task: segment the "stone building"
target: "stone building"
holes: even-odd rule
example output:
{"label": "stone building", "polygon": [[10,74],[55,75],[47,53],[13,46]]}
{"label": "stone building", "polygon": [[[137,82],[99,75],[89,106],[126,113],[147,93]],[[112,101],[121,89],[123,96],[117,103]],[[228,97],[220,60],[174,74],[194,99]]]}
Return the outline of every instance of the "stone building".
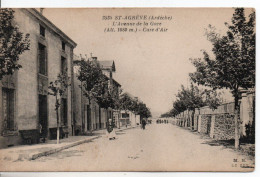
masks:
{"label": "stone building", "polygon": [[[82,60],[86,60],[86,58],[81,57],[74,55],[74,77],[73,82],[74,94],[73,92],[74,98],[73,102],[74,108],[74,113],[73,111],[74,117],[75,131],[75,135],[84,134],[97,130],[106,128],[107,123],[109,118],[118,120],[115,113],[116,111],[111,108],[103,108],[94,100],[89,101],[86,96],[84,96],[80,86],[82,83],[78,80],[77,75],[79,67],[78,61]],[[115,65],[114,61],[98,61],[96,57],[92,57],[88,59],[94,62],[98,62],[101,68],[103,73],[107,78],[109,83],[108,87],[112,87],[112,89],[118,93],[120,89],[121,85],[113,78],[113,72],[115,72]]]}
{"label": "stone building", "polygon": [[[39,12],[35,9],[15,9],[14,17],[14,25],[18,25],[21,32],[30,34],[30,50],[24,52],[20,57],[19,63],[23,67],[20,69],[11,76],[6,76],[0,83],[0,113],[1,119],[0,124],[0,130],[1,134],[0,141],[0,146],[5,147],[23,143],[26,141],[33,142],[38,142],[39,138],[39,132],[41,129],[41,136],[52,138],[54,136],[57,123],[55,109],[55,97],[48,95],[48,86],[49,82],[54,81],[59,73],[65,73],[65,69],[69,77],[72,75],[72,66],[73,50],[76,46],[76,43]],[[70,86],[61,101],[61,112],[60,110],[62,128],[66,134],[72,134],[72,112],[72,89]]]}
{"label": "stone building", "polygon": [[[133,112],[129,110],[121,110],[119,114],[118,127],[127,126],[135,127],[140,124],[141,120],[141,119],[140,115],[136,114]],[[142,102],[139,98],[134,96],[131,94],[127,92],[125,92],[129,97],[138,102]]]}
{"label": "stone building", "polygon": [[128,127],[126,126],[134,127],[138,126],[140,123],[140,115],[136,114],[131,111],[127,110],[128,111],[122,110],[121,109],[119,116],[118,128],[123,127]]}

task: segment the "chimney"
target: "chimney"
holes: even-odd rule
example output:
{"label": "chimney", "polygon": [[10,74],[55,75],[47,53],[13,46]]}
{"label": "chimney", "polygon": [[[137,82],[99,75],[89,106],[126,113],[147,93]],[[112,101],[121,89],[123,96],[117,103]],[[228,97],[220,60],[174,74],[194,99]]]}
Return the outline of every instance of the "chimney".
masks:
{"label": "chimney", "polygon": [[44,8],[40,8],[40,12],[43,16],[43,12]]}

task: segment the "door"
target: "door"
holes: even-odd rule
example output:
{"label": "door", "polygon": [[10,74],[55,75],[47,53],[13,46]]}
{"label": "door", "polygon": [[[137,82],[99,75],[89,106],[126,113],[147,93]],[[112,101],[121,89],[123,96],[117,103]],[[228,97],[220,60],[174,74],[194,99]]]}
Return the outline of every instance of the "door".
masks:
{"label": "door", "polygon": [[68,122],[67,113],[68,115],[67,103],[67,99],[63,98],[61,100],[61,109],[60,107],[61,111],[61,125],[63,126],[67,126]]}
{"label": "door", "polygon": [[47,95],[39,95],[39,122],[40,132],[41,136],[46,138],[48,133],[48,120],[47,103]]}

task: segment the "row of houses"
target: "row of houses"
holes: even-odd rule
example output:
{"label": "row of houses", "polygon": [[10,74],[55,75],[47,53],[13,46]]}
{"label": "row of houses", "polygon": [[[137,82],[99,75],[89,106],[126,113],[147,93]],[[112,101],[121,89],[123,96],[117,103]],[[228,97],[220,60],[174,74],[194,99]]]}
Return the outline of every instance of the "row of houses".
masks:
{"label": "row of houses", "polygon": [[[177,115],[174,119],[174,124],[183,127],[187,127],[192,130],[200,133],[207,134],[212,138],[218,140],[227,140],[235,138],[235,122],[234,115],[235,117],[234,107],[234,103],[233,102],[227,103],[221,105],[216,109],[212,109],[207,106],[205,107],[195,109],[195,111],[191,111],[187,110]],[[255,127],[254,129],[255,121],[255,94],[254,90],[241,90],[240,108],[239,115],[239,125],[240,138],[250,139],[250,137],[254,139],[254,135]]]}
{"label": "row of houses", "polygon": [[[105,128],[109,118],[113,118],[117,127],[130,125],[135,127],[138,123],[138,115],[134,115],[130,112],[121,112],[110,108],[106,109],[102,108],[94,101],[91,102],[84,97],[79,86],[81,84],[76,76],[78,67],[76,61],[83,58],[76,56],[73,52],[77,44],[49,20],[39,11],[35,9],[15,9],[13,25],[18,26],[21,32],[30,34],[30,50],[24,52],[20,57],[19,63],[23,67],[11,75],[5,76],[0,82],[0,148],[3,148],[15,145],[27,143],[38,143],[40,139],[40,131],[46,138],[51,139],[56,137],[57,123],[55,108],[55,97],[48,95],[48,87],[50,82],[56,80],[58,74],[66,72],[71,79],[71,83],[61,100],[60,112],[61,137],[65,137],[86,134],[93,131]],[[102,69],[104,75],[106,75],[114,89],[120,89],[121,85],[112,77],[115,70],[115,65],[114,61],[98,61]],[[91,61],[98,58],[90,56]]]}
{"label": "row of houses", "polygon": [[[82,90],[79,86],[83,84],[77,79],[79,65],[77,63],[82,60],[90,60],[99,64],[102,70],[102,72],[108,80],[109,85],[118,95],[121,89],[121,85],[113,78],[113,74],[116,70],[114,61],[104,60],[105,61],[99,60],[95,57],[86,58],[79,56],[74,55],[74,63],[73,68],[74,74],[73,85],[74,93],[73,97],[74,113],[73,117],[75,118],[75,133],[76,135],[84,133],[90,133],[93,131],[106,128],[108,119],[112,119],[116,127],[129,126],[135,127],[135,126],[139,125],[140,121],[140,115],[137,115],[130,111],[117,110],[110,108],[103,108],[94,100],[90,100],[84,95]],[[126,93],[130,96],[132,94]]]}

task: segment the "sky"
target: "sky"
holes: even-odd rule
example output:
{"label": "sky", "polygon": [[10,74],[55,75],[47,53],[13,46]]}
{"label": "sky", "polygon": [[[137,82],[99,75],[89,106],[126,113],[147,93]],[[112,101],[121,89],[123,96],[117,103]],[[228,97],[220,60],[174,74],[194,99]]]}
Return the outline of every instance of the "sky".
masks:
{"label": "sky", "polygon": [[[189,58],[195,58],[202,57],[201,49],[210,51],[212,46],[205,36],[205,30],[209,24],[215,26],[220,33],[224,33],[227,29],[223,22],[229,22],[235,9],[227,8],[212,8],[208,9],[194,8],[165,8],[143,9],[139,8],[133,9],[88,9],[81,8],[77,9],[44,9],[43,14],[46,17],[77,43],[77,47],[73,50],[76,55],[82,54],[90,56],[90,52],[100,60],[115,60],[116,72],[113,76],[122,86],[123,90],[128,92],[138,97],[151,109],[152,113],[163,113],[170,110],[175,97],[182,84],[185,86],[189,85],[189,78],[188,74],[195,71],[195,67],[191,63]],[[163,15],[172,16],[172,21],[162,21],[164,27],[168,28],[168,31],[163,33],[149,32],[136,32],[138,33],[123,32],[105,33],[103,28],[111,27],[111,21],[107,20],[102,20],[102,16],[108,16],[123,15]],[[250,8],[247,12],[251,12]]]}

